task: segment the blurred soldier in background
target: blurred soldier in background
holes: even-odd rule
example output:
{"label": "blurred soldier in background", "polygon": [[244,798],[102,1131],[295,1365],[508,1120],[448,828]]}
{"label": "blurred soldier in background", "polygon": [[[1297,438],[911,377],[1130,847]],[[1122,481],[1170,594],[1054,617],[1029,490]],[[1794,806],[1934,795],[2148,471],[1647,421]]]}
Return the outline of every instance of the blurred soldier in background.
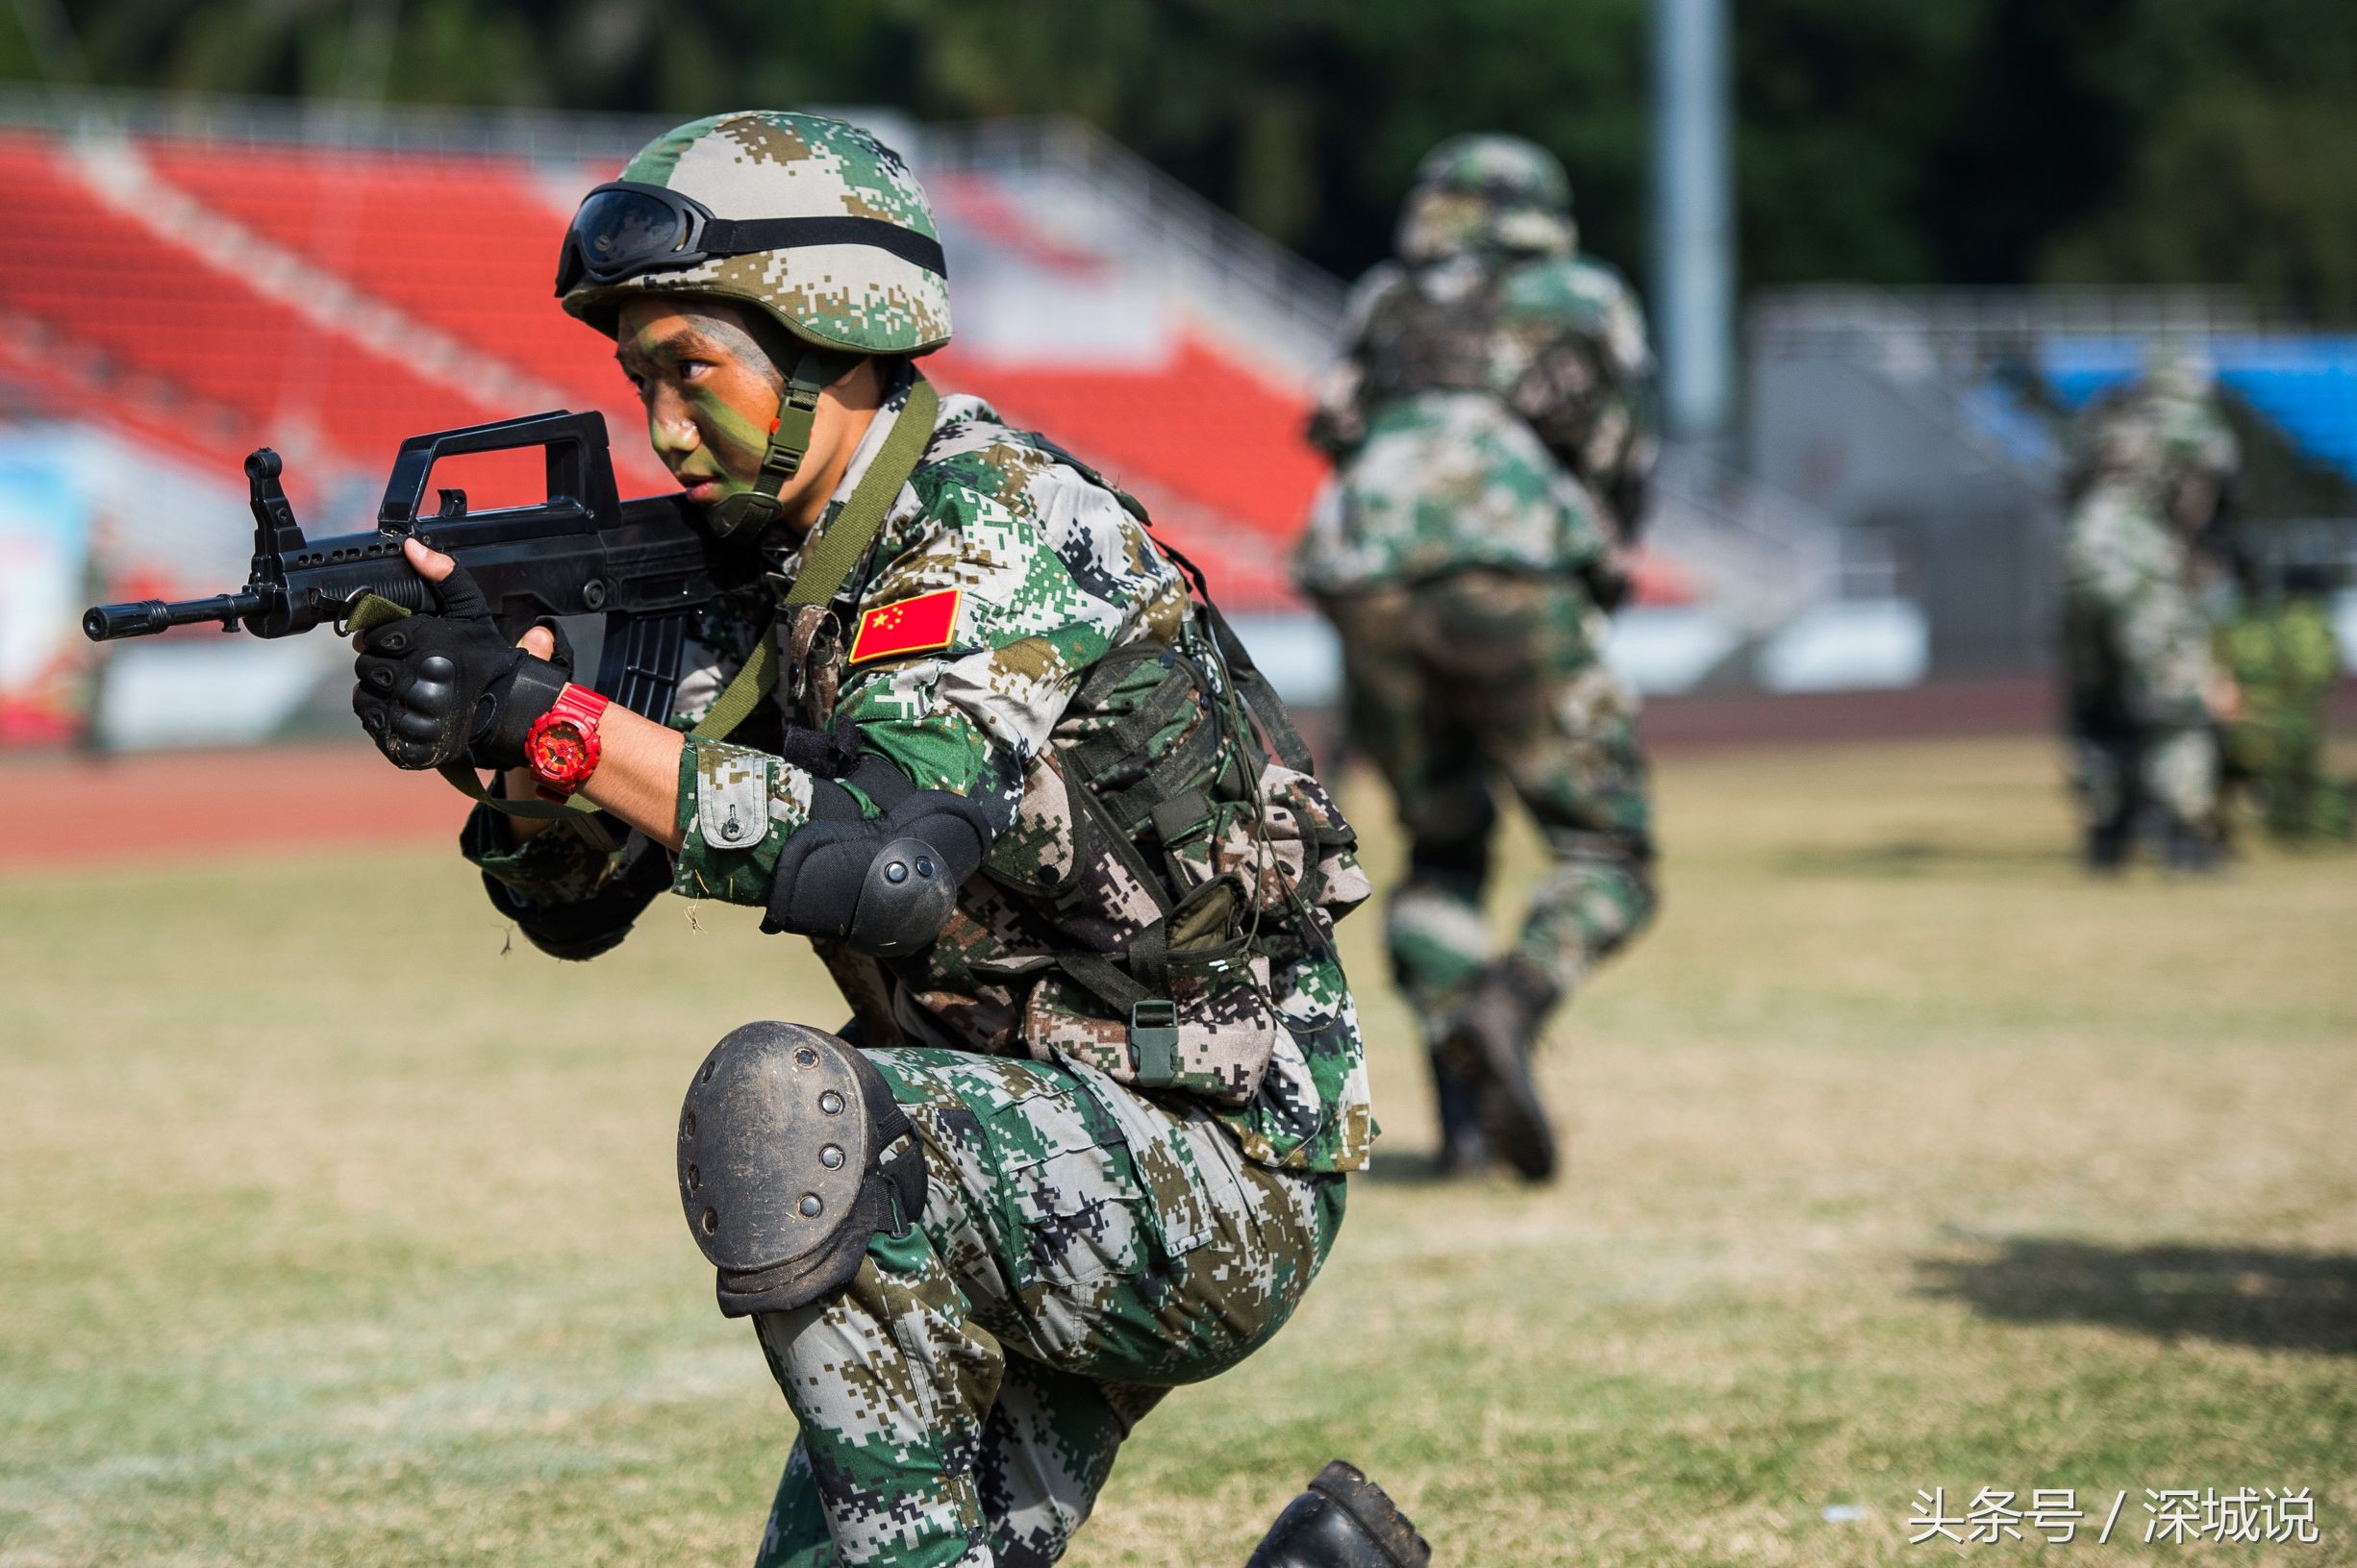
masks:
{"label": "blurred soldier in background", "polygon": [[2270,595],[2256,570],[2244,569],[2243,605],[2217,634],[2217,659],[2240,693],[2239,711],[2221,734],[2223,782],[2254,796],[2269,834],[2290,842],[2320,837],[2349,838],[2357,826],[2357,784],[2327,774],[2325,706],[2343,661],[2328,610],[2331,574],[2312,566],[2293,566],[2283,571],[2279,591]]}
{"label": "blurred soldier in background", "polygon": [[2216,863],[2219,846],[2217,724],[2235,718],[2235,687],[2214,665],[2194,547],[2218,523],[2224,493],[2238,467],[2237,442],[2218,408],[2208,364],[2173,348],[2163,348],[2134,386],[2091,408],[2079,421],[2064,557],[2064,652],[2074,776],[2085,817],[2085,855],[2091,869],[2117,870],[2141,834],[2150,837],[2172,869],[2206,870]]}
{"label": "blurred soldier in background", "polygon": [[[1527,1060],[1550,1010],[1649,919],[1655,901],[1645,766],[1635,736],[1635,698],[1600,660],[1607,615],[1627,593],[1626,564],[1656,448],[1652,364],[1639,308],[1617,273],[1578,255],[1567,176],[1553,155],[1520,138],[1481,134],[1444,141],[1422,161],[1399,225],[1396,260],[1375,267],[1354,290],[1341,357],[1322,388],[1309,438],[1338,462],[1296,560],[1296,577],[1338,628],[1343,647],[1349,733],[1390,780],[1411,845],[1407,880],[1392,898],[1387,936],[1397,980],[1419,1020],[1432,1057],[1446,1171],[1474,1171],[1495,1156],[1534,1182],[1553,1174],[1556,1150]],[[1535,817],[1551,859],[1511,951],[1493,958],[1481,911],[1501,776]]]}

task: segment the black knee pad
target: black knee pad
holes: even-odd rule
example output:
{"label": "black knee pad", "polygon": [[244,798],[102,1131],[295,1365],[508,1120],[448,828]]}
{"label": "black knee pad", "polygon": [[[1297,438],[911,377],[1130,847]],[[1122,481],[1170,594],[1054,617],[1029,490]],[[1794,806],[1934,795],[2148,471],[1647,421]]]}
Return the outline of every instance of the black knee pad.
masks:
{"label": "black knee pad", "polygon": [[840,1289],[855,1275],[869,1241],[880,1232],[899,1233],[916,1218],[924,1201],[925,1170],[921,1145],[875,1066],[862,1054],[824,1031],[776,1021],[745,1024],[720,1040],[697,1070],[683,1104],[678,1139],[678,1177],[685,1214],[699,1248],[717,1270],[716,1293],[722,1312],[730,1317],[797,1307]]}

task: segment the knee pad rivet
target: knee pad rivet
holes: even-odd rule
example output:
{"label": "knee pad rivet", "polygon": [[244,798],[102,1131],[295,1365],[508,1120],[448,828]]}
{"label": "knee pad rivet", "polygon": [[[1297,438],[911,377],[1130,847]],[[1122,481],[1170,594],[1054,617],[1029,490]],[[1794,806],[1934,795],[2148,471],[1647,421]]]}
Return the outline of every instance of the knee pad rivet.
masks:
{"label": "knee pad rivet", "polygon": [[822,1094],[819,1101],[819,1107],[823,1113],[830,1115],[840,1114],[843,1108],[843,1100],[840,1093],[830,1090]]}
{"label": "knee pad rivet", "polygon": [[819,1156],[822,1165],[831,1170],[841,1168],[845,1157],[841,1149],[833,1145],[826,1145],[821,1150]]}
{"label": "knee pad rivet", "polygon": [[818,1059],[817,1054],[813,1048],[803,1047],[794,1052],[794,1060],[797,1068],[808,1069],[815,1066]]}
{"label": "knee pad rivet", "polygon": [[687,1171],[688,1184],[690,1190],[700,1190],[703,1185],[699,1168],[693,1164],[690,1164]]}
{"label": "knee pad rivet", "polygon": [[822,1211],[823,1206],[820,1199],[815,1194],[805,1193],[798,1203],[798,1211],[806,1217],[815,1217]]}
{"label": "knee pad rivet", "polygon": [[703,1230],[708,1233],[715,1233],[717,1230],[717,1217],[716,1210],[711,1207],[705,1207],[702,1212],[700,1222]]}

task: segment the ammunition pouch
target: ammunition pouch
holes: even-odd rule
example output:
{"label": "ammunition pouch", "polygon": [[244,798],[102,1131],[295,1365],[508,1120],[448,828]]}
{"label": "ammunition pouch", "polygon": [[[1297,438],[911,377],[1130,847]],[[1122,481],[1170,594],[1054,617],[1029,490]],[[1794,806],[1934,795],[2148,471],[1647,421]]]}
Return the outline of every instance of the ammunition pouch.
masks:
{"label": "ammunition pouch", "polygon": [[683,1104],[678,1138],[678,1182],[684,1211],[698,1247],[717,1270],[715,1291],[722,1312],[730,1317],[794,1308],[839,1291],[856,1273],[869,1242],[879,1233],[902,1234],[923,1208],[926,1178],[921,1143],[873,1064],[858,1051],[824,1032],[786,1023],[758,1021],[725,1035],[699,1066]]}
{"label": "ammunition pouch", "polygon": [[1228,1106],[1255,1097],[1284,1030],[1270,1001],[1272,969],[1329,943],[1331,920],[1367,896],[1351,829],[1309,770],[1309,758],[1282,706],[1209,601],[1180,647],[1124,647],[1094,666],[1030,774],[1016,826],[994,847],[986,867],[992,879],[1041,908],[1072,945],[1052,954],[1025,996],[1022,1034],[1033,1055],[1076,1059],[1138,1088],[1172,1088]]}

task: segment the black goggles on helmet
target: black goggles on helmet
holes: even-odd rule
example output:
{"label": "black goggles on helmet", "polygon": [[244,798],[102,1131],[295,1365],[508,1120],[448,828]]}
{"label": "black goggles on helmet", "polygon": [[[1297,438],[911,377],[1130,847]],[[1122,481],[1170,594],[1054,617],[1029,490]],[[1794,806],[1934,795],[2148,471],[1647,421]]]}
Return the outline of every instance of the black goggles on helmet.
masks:
{"label": "black goggles on helmet", "polygon": [[683,269],[713,259],[802,247],[857,244],[881,250],[945,279],[945,261],[939,241],[882,219],[848,216],[816,216],[742,220],[716,217],[701,203],[661,186],[616,180],[595,187],[578,209],[563,243],[554,291],[561,297],[587,284],[607,286],[649,272]]}

